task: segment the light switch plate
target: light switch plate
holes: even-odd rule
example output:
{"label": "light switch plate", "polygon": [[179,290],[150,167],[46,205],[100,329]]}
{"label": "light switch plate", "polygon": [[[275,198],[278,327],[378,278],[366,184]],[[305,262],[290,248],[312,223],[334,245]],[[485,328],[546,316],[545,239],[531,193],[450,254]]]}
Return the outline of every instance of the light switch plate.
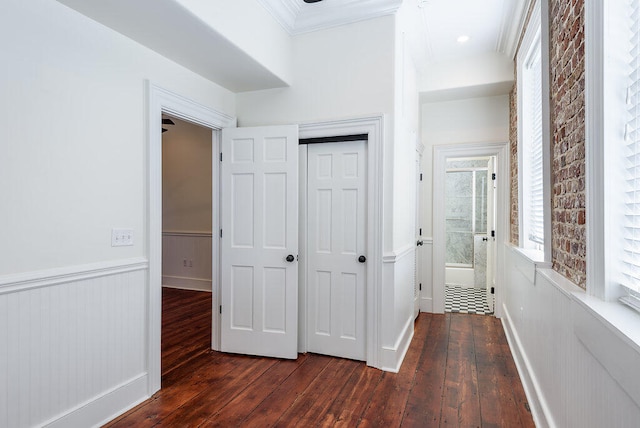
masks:
{"label": "light switch plate", "polygon": [[121,246],[133,246],[134,244],[133,237],[134,239],[134,233],[133,229],[123,228],[112,228],[112,238],[111,243],[112,247]]}

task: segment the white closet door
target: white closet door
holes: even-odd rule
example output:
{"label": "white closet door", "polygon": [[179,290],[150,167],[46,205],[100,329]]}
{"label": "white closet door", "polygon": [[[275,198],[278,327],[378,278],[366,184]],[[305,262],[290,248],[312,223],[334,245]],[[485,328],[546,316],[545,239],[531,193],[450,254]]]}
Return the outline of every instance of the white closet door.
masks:
{"label": "white closet door", "polygon": [[308,148],[308,282],[308,350],[312,352],[365,361],[365,313],[366,261],[359,261],[360,257],[366,258],[366,141],[312,144]]}
{"label": "white closet door", "polygon": [[295,359],[297,355],[298,297],[297,269],[298,225],[298,126],[276,126],[278,127],[229,128],[222,131],[221,208],[222,236],[221,241],[221,351],[228,352]]}

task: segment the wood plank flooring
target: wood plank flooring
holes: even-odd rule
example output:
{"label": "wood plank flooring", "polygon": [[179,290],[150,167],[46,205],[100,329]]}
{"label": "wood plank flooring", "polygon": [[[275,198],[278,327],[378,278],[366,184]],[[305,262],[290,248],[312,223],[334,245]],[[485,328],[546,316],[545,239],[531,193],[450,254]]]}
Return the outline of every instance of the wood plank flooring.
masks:
{"label": "wood plank flooring", "polygon": [[461,314],[436,315],[423,313],[416,320],[414,337],[399,374],[389,373],[366,367],[365,363],[313,354],[302,354],[294,361],[217,353],[209,349],[211,332],[211,298],[209,293],[163,289],[162,389],[151,398],[110,423],[106,427],[220,427],[319,426],[352,427],[534,427],[528,404],[499,320],[489,316]]}

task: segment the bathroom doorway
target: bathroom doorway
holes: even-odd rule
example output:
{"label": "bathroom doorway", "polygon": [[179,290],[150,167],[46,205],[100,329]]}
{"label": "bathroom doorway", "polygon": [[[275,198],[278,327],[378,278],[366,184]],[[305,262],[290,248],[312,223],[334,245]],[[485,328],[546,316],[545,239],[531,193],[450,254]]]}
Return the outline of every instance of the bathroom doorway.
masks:
{"label": "bathroom doorway", "polygon": [[484,156],[469,158],[448,158],[446,162],[445,181],[445,304],[445,312],[452,312],[482,314],[494,314],[495,268],[495,156]]}

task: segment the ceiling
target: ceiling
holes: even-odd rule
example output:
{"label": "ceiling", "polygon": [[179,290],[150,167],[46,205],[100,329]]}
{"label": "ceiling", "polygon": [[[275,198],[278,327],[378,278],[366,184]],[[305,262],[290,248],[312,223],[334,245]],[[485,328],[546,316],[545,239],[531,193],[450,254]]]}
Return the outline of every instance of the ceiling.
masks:
{"label": "ceiling", "polygon": [[[442,63],[498,52],[513,60],[518,35],[522,27],[525,13],[531,0],[324,0],[314,3],[306,3],[302,0],[257,0],[291,36],[395,13],[402,4],[409,6],[412,19],[423,21],[419,26],[421,32],[409,42],[419,70],[423,70],[431,64]],[[235,92],[282,87],[288,85],[285,81],[217,32],[175,0],[109,0],[57,0],[198,73]],[[469,35],[470,40],[462,45],[455,40],[461,35]],[[212,46],[216,46],[216,55],[201,55]]]}
{"label": "ceiling", "polygon": [[[425,58],[424,63],[439,63],[494,52],[505,54],[510,58],[514,57],[518,35],[524,22],[526,11],[531,0],[404,0],[415,4],[423,22],[425,33],[422,40]],[[294,35],[394,13],[400,6],[403,0],[324,0],[314,3],[306,3],[302,0],[258,0],[274,17],[289,34]],[[470,38],[466,43],[459,43],[456,38],[464,34]]]}
{"label": "ceiling", "polygon": [[[427,35],[427,57],[429,62],[444,62],[494,52],[502,53],[513,59],[519,34],[524,23],[525,16],[530,0],[424,0],[419,1]],[[456,41],[461,36],[466,36],[470,39],[463,43]]]}
{"label": "ceiling", "polygon": [[258,0],[274,17],[289,34],[294,35],[368,19],[393,13],[399,8],[403,0],[323,0],[313,3],[307,3],[302,0]]}

